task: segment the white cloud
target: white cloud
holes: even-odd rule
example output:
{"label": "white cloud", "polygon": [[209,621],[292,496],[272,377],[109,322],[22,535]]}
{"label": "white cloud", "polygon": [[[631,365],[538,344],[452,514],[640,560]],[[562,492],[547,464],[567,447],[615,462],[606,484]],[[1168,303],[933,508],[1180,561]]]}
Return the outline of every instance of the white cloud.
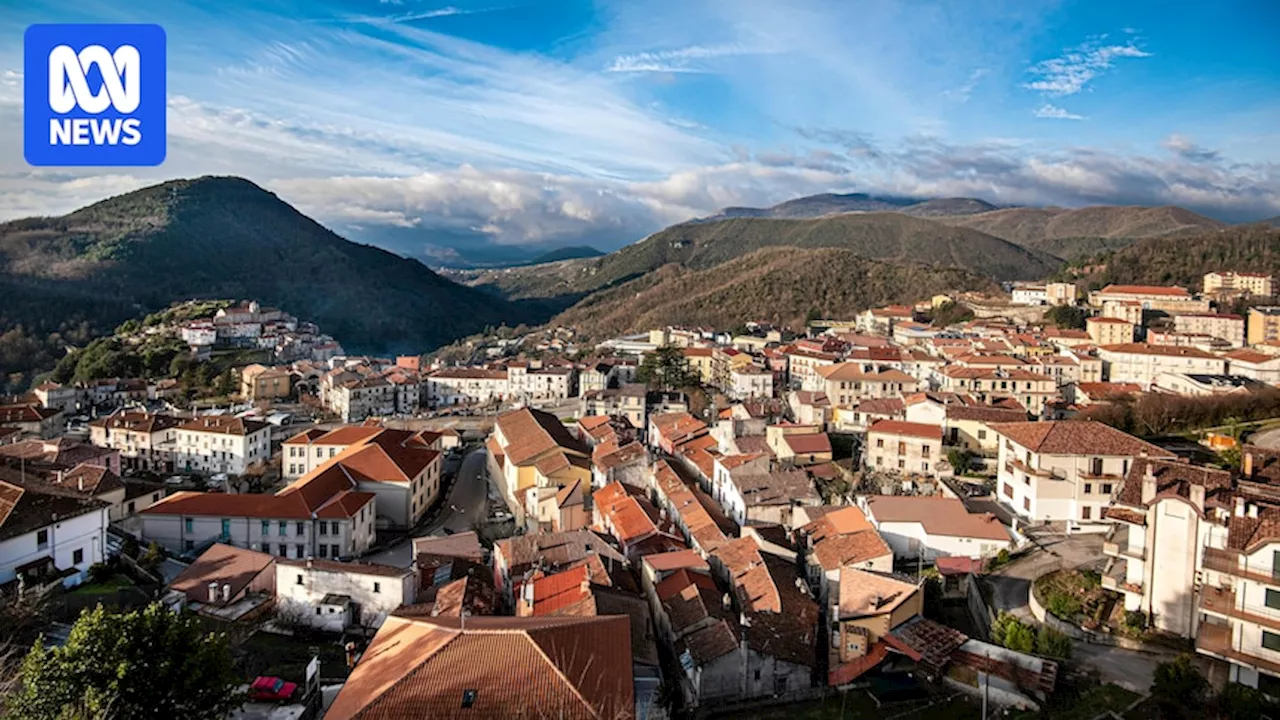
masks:
{"label": "white cloud", "polygon": [[1031,66],[1028,71],[1036,79],[1023,86],[1049,96],[1063,96],[1076,94],[1082,91],[1089,82],[1113,66],[1116,60],[1124,58],[1146,58],[1152,55],[1138,47],[1132,41],[1123,45],[1104,45],[1105,36],[1065,51],[1062,56],[1042,61]]}
{"label": "white cloud", "polygon": [[971,72],[966,82],[956,87],[943,91],[943,96],[951,100],[962,103],[967,102],[971,94],[978,84],[981,79],[989,73],[988,68],[979,68]]}
{"label": "white cloud", "polygon": [[665,72],[670,73],[691,73],[708,72],[709,66],[703,61],[720,58],[759,54],[769,54],[769,50],[761,48],[754,49],[734,44],[710,46],[695,45],[671,50],[635,53],[617,56],[604,68],[606,72],[621,73]]}
{"label": "white cloud", "polygon": [[1063,108],[1053,105],[1049,103],[1045,103],[1033,111],[1034,116],[1040,118],[1056,119],[1083,120],[1083,116],[1071,113]]}

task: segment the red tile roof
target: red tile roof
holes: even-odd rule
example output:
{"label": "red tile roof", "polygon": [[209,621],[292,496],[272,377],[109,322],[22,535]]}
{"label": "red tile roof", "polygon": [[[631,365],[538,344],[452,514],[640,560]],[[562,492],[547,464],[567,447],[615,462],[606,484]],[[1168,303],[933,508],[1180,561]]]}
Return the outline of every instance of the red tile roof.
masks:
{"label": "red tile roof", "polygon": [[1173,453],[1097,421],[1047,421],[1043,422],[995,423],[989,425],[992,430],[1035,453],[1070,455],[1138,456],[1143,454],[1154,457],[1171,457]]}
{"label": "red tile roof", "polygon": [[869,427],[868,433],[915,437],[940,441],[942,436],[942,430],[940,426],[921,423],[917,423],[895,420],[879,420]]}
{"label": "red tile roof", "polygon": [[1119,285],[1113,284],[1103,288],[1099,293],[1106,294],[1119,294],[1152,295],[1189,298],[1190,294],[1185,288],[1164,286],[1126,285]]}
{"label": "red tile roof", "polygon": [[921,524],[926,532],[932,535],[977,538],[1009,542],[1010,536],[998,519],[990,513],[970,513],[961,500],[952,498],[915,496],[882,496],[876,495],[867,497],[868,510],[877,525],[887,522],[916,522]]}

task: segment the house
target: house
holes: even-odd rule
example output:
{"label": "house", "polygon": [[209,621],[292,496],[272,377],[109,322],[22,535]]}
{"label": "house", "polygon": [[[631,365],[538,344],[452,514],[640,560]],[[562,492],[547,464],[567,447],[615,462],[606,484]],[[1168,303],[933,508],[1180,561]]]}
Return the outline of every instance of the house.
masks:
{"label": "house", "polygon": [[240,385],[239,392],[242,398],[253,402],[265,400],[275,400],[289,397],[292,393],[292,375],[286,367],[267,367],[257,363],[246,366],[240,370]]}
{"label": "house", "polygon": [[890,575],[865,571],[852,567],[841,569],[838,601],[834,603],[828,619],[831,638],[828,651],[828,684],[835,687],[847,685],[882,661],[887,653],[883,640],[895,628],[923,613],[923,593],[920,585],[900,580]]}
{"label": "house", "polygon": [[263,422],[224,415],[200,417],[177,426],[173,455],[174,469],[180,472],[224,473],[242,475],[251,465],[268,461],[271,457],[270,442],[270,424]]}
{"label": "house", "polygon": [[[1280,306],[1256,306],[1249,308],[1247,319],[1247,341],[1249,345],[1256,346],[1280,341]],[[4,421],[0,417],[0,422]]]}
{"label": "house", "polygon": [[439,450],[439,435],[428,431],[393,430],[374,425],[340,427],[317,436],[314,431],[307,431],[291,438],[282,445],[282,467],[286,478],[305,477],[319,473],[340,473],[355,483],[357,491],[372,493],[377,496],[377,511],[385,526],[400,528],[413,527],[438,500],[442,475],[442,459]]}
{"label": "house", "polygon": [[278,612],[295,614],[299,623],[321,630],[340,632],[350,627],[378,628],[389,614],[400,606],[414,604],[418,588],[418,577],[413,568],[401,568],[387,565],[315,559],[290,560],[281,558],[275,562],[275,584]]}
{"label": "house", "polygon": [[201,614],[225,620],[239,620],[262,614],[268,609],[275,596],[276,584],[276,558],[269,554],[219,543],[215,543],[202,553],[169,584],[166,605],[185,608]]}
{"label": "house", "polygon": [[765,437],[768,448],[780,464],[787,466],[805,466],[829,462],[832,458],[832,450],[829,437],[817,425],[803,425],[784,422],[766,427]]}
{"label": "house", "polygon": [[894,556],[892,550],[857,506],[810,508],[809,513],[819,510],[824,512],[814,520],[798,528],[797,533],[807,548],[806,566],[809,583],[816,588],[818,602],[825,604],[830,596],[838,595],[841,569],[847,566],[886,573],[892,572]]}
{"label": "house", "polygon": [[650,416],[647,437],[648,445],[668,454],[675,454],[678,446],[698,437],[709,434],[709,429],[706,424],[687,412],[657,414]]}
{"label": "house", "polygon": [[863,466],[869,469],[905,474],[918,474],[930,477],[938,477],[951,472],[943,451],[941,426],[893,420],[881,420],[868,427],[863,453]]}
{"label": "house", "polygon": [[1192,397],[1203,397],[1252,392],[1265,387],[1262,383],[1247,377],[1223,374],[1216,375],[1192,373],[1160,372],[1153,380],[1150,390]]}
{"label": "house", "polygon": [[646,389],[643,384],[629,383],[617,388],[606,388],[588,391],[582,395],[580,405],[580,416],[604,416],[625,418],[633,428],[640,429],[645,428],[646,402]]}
{"label": "house", "polygon": [[917,379],[898,369],[866,370],[861,362],[845,362],[821,368],[817,371],[825,381],[823,389],[828,397],[837,407],[850,407],[866,399],[899,398],[905,393],[915,392],[918,385]]}
{"label": "house", "polygon": [[22,437],[23,433],[21,429],[13,427],[0,427],[0,446],[16,443]]}
{"label": "house", "polygon": [[1174,328],[1177,333],[1187,335],[1200,335],[1223,340],[1235,349],[1245,345],[1246,333],[1245,317],[1233,314],[1193,313],[1174,316]]}
{"label": "house", "polygon": [[1066,388],[1064,394],[1068,401],[1082,407],[1101,403],[1112,402],[1116,400],[1135,396],[1142,392],[1141,386],[1135,383],[1090,382],[1075,384]]}
{"label": "house", "polygon": [[121,410],[90,422],[89,431],[90,442],[98,447],[114,449],[118,452],[124,469],[149,471],[163,474],[172,472],[178,429],[185,422],[171,415],[132,410]]}
{"label": "house", "polygon": [[646,490],[614,482],[609,484],[592,494],[593,512],[592,527],[599,532],[610,535],[615,538],[622,553],[633,560],[642,555],[682,548],[684,539],[673,534],[675,528],[660,516],[659,510],[649,501]]}
{"label": "house", "polygon": [[922,393],[907,398],[905,418],[907,422],[940,426],[942,433],[944,447],[965,450],[979,457],[994,458],[998,452],[998,444],[995,434],[989,430],[989,424],[995,422],[1019,422],[1027,420],[1027,412],[1020,407],[1006,407],[983,404],[968,396],[942,393]]}
{"label": "house", "polygon": [[71,588],[82,581],[90,567],[104,559],[109,507],[107,503],[31,479],[18,469],[0,465],[0,585],[10,590],[24,591],[29,588],[58,584]]}
{"label": "house", "polygon": [[1012,399],[1033,415],[1041,416],[1047,405],[1058,398],[1057,384],[1053,377],[1037,372],[1018,368],[964,365],[958,365],[945,367],[942,372],[941,389],[952,393],[972,395],[980,401],[993,404],[1004,399]]}
{"label": "house", "polygon": [[42,407],[51,409],[66,413],[74,411],[79,405],[81,398],[81,390],[74,386],[66,386],[53,382],[47,381],[37,386],[33,391],[37,399]]}
{"label": "house", "polygon": [[1011,304],[1016,305],[1043,305],[1047,304],[1047,292],[1046,287],[1042,284],[1021,284],[1014,287],[1011,294]]}
{"label": "house", "polygon": [[612,482],[618,482],[637,487],[648,487],[646,480],[649,454],[643,445],[636,441],[632,441],[620,447],[615,440],[599,443],[592,451],[592,486],[598,488]]}
{"label": "house", "polygon": [[734,367],[729,372],[729,380],[726,391],[730,398],[741,400],[752,398],[772,398],[774,393],[773,382],[773,372],[755,365],[747,365],[739,367]]}
{"label": "house", "polygon": [[[688,483],[664,460],[660,460],[653,465],[653,479],[654,493],[661,507],[667,511],[668,515],[681,530],[686,540],[697,553],[705,557],[729,540],[725,530],[713,515],[712,510],[724,518],[725,525],[733,524],[723,514],[712,499],[707,497],[695,484]],[[706,498],[705,505],[699,498]]]}
{"label": "house", "polygon": [[1104,288],[1090,293],[1089,304],[1095,307],[1102,307],[1108,302],[1125,303],[1137,303],[1145,310],[1161,311],[1171,315],[1183,313],[1205,313],[1209,311],[1209,301],[1205,299],[1197,299],[1184,288],[1175,286],[1109,285]]}
{"label": "house", "polygon": [[961,500],[939,496],[859,496],[859,507],[863,508],[867,519],[893,551],[895,558],[920,558],[929,563],[940,557],[963,557],[975,559],[992,558],[1002,550],[1015,550],[1015,543],[1009,532],[996,516],[989,513],[970,513]]}
{"label": "house", "polygon": [[429,374],[424,378],[427,394],[427,407],[436,408],[457,405],[489,404],[506,400],[512,393],[507,371],[482,368],[457,367],[440,369]]}
{"label": "house", "polygon": [[832,405],[825,392],[818,392],[803,390],[788,393],[788,403],[797,422],[801,424],[825,426],[832,418]]}
{"label": "house", "polygon": [[0,459],[4,458],[39,465],[51,471],[66,471],[83,464],[100,466],[117,475],[121,473],[122,465],[119,453],[112,449],[102,448],[67,437],[62,437],[51,440],[28,439],[0,446]]}
{"label": "house", "polygon": [[1086,331],[1093,343],[1100,346],[1133,343],[1136,338],[1136,328],[1134,324],[1118,318],[1101,316],[1092,316],[1086,319]]}
{"label": "house", "polygon": [[583,564],[590,566],[596,575],[607,576],[613,566],[624,567],[627,563],[626,558],[592,530],[583,530],[533,533],[498,540],[494,543],[492,557],[495,585],[510,606],[514,603],[514,590],[535,570],[545,574]]}
{"label": "house", "polygon": [[1280,385],[1280,356],[1271,355],[1250,349],[1240,349],[1227,353],[1223,356],[1227,362],[1227,372],[1234,376],[1250,378],[1259,382],[1275,386]]}
{"label": "house", "polygon": [[1102,510],[1110,504],[1135,459],[1141,457],[1171,457],[1172,453],[1102,423],[1090,421],[1049,421],[1045,422],[995,423],[989,427],[999,435],[1000,445],[998,461],[997,498],[1017,515],[1027,520],[1065,523],[1070,527],[1097,525],[1102,518]]}
{"label": "house", "polygon": [[16,428],[28,435],[44,439],[52,438],[61,433],[63,412],[57,409],[45,407],[32,403],[18,403],[20,404],[0,405],[0,426]]}
{"label": "house", "polygon": [[[590,453],[585,444],[574,436],[557,417],[549,413],[527,407],[499,415],[495,421],[493,432],[487,442],[492,471],[499,477],[504,496],[520,524],[527,524],[549,529],[554,518],[560,519],[563,501],[569,497],[560,491],[576,486],[584,490],[590,487],[592,476]],[[566,530],[577,528],[561,527]]]}
{"label": "house", "polygon": [[1106,379],[1111,382],[1134,383],[1149,389],[1157,375],[1164,372],[1216,375],[1226,374],[1226,362],[1223,358],[1193,347],[1158,345],[1142,343],[1127,343],[1099,347],[1099,356],[1103,362]]}
{"label": "house", "polygon": [[857,332],[870,335],[887,336],[892,334],[893,328],[896,323],[914,320],[914,311],[911,307],[899,305],[891,305],[880,308],[869,309],[857,315],[856,324]]}
{"label": "house", "polygon": [[567,720],[627,719],[636,717],[629,619],[621,616],[591,617],[538,617],[406,618],[392,616],[382,625],[324,717],[334,720],[383,717],[417,717],[448,718],[509,716],[514,708],[537,708],[538,712]]}
{"label": "house", "polygon": [[858,433],[863,432],[871,425],[880,420],[905,420],[906,408],[904,401],[899,398],[867,399],[848,408],[835,408],[832,419],[833,431]]}
{"label": "house", "polygon": [[792,510],[798,505],[821,505],[821,499],[809,476],[803,470],[793,469],[787,470],[771,469],[767,456],[753,454],[716,458],[713,481],[713,495],[730,519],[739,525],[756,522],[790,525]]}
{"label": "house", "polygon": [[835,353],[818,350],[805,349],[792,345],[786,350],[787,368],[791,390],[823,391],[827,380],[819,373],[820,369],[835,365],[838,361],[838,357]]}

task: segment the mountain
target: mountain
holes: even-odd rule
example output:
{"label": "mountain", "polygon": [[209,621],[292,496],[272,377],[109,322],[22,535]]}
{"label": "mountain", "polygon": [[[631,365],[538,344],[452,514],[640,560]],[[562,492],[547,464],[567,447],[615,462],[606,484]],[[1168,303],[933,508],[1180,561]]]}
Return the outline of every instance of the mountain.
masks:
{"label": "mountain", "polygon": [[537,265],[568,260],[599,257],[606,254],[597,249],[589,246],[566,246],[541,254],[525,264],[530,265]]}
{"label": "mountain", "polygon": [[1191,288],[1200,287],[1205,273],[1220,270],[1262,272],[1280,275],[1280,229],[1260,224],[1255,224],[1179,238],[1175,244],[1161,238],[1144,239],[1129,247],[1088,260],[1085,264],[1096,266],[1105,264],[1105,269],[1086,277],[1090,286],[1099,286],[1111,283],[1128,284],[1175,284]]}
{"label": "mountain", "polygon": [[122,321],[188,298],[252,298],[315,322],[353,351],[385,353],[423,351],[499,322],[519,323],[528,313],[489,295],[445,280],[417,261],[343,239],[248,180],[231,177],[206,177],[168,182],[105,200],[62,217],[25,219],[0,224],[0,318],[0,328],[22,324],[28,334],[66,333],[69,328],[104,333]]}
{"label": "mountain", "polygon": [[970,215],[997,210],[997,206],[991,204],[983,200],[971,198],[940,198],[917,203],[901,209],[903,213],[917,217],[927,217],[927,218]]}
{"label": "mountain", "polygon": [[553,324],[574,326],[589,337],[597,339],[667,324],[706,325],[728,329],[750,319],[799,326],[811,311],[827,317],[849,317],[866,308],[891,303],[913,302],[938,293],[962,290],[998,290],[993,280],[969,270],[869,260],[850,249],[767,247],[708,268],[697,269],[671,264],[618,286],[594,294],[553,319]]}
{"label": "mountain", "polygon": [[1127,246],[1140,239],[1159,237],[1180,237],[1225,228],[1226,224],[1179,207],[1096,206],[1070,210],[1059,208],[1009,208],[971,215],[946,217],[939,221],[950,225],[977,230],[1044,253],[1071,260]]}

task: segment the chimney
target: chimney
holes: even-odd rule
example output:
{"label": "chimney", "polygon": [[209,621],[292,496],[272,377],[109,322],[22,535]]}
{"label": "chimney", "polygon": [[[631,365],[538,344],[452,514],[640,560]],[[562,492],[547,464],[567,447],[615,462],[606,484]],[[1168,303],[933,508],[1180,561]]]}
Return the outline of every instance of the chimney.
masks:
{"label": "chimney", "polygon": [[208,601],[211,603],[216,603],[218,594],[218,583],[214,581],[209,583],[208,588]]}
{"label": "chimney", "polygon": [[1237,496],[1235,500],[1233,516],[1237,517],[1245,517],[1245,502],[1243,497]]}
{"label": "chimney", "polygon": [[224,603],[229,602],[231,595],[231,586],[228,584],[222,584],[222,598]]}
{"label": "chimney", "polygon": [[724,593],[722,597],[722,605],[723,609],[727,611],[731,609],[732,605],[732,601],[731,597],[729,593]]}
{"label": "chimney", "polygon": [[1253,478],[1253,456],[1252,452],[1248,451],[1243,454],[1242,461],[1242,473],[1245,478]]}
{"label": "chimney", "polygon": [[1251,503],[1247,505],[1247,514],[1249,518],[1257,519],[1258,515],[1258,506]]}
{"label": "chimney", "polygon": [[1149,462],[1146,466],[1142,483],[1142,494],[1141,498],[1144,505],[1149,504],[1155,497],[1157,490],[1157,484],[1155,476]]}
{"label": "chimney", "polygon": [[1190,487],[1190,502],[1199,510],[1204,511],[1205,503],[1206,488],[1202,485],[1193,483]]}
{"label": "chimney", "polygon": [[78,490],[82,492],[84,491],[84,479],[83,475],[79,475],[77,479]]}

